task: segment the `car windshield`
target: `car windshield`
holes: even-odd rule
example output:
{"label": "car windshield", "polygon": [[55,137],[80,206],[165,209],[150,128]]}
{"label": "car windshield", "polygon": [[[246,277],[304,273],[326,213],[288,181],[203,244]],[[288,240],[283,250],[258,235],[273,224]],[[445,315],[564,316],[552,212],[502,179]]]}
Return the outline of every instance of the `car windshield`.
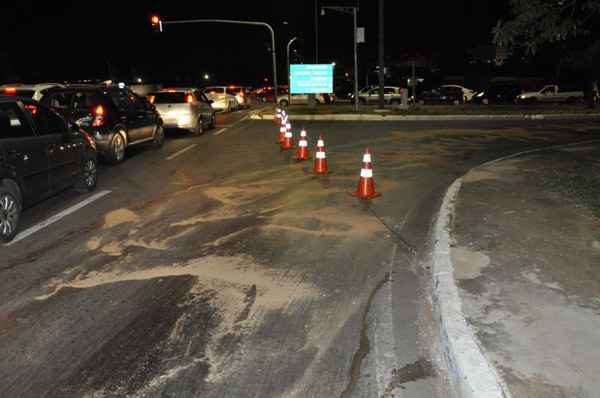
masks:
{"label": "car windshield", "polygon": [[156,104],[165,103],[187,103],[187,97],[186,93],[182,92],[160,92],[149,95],[154,98],[153,102]]}

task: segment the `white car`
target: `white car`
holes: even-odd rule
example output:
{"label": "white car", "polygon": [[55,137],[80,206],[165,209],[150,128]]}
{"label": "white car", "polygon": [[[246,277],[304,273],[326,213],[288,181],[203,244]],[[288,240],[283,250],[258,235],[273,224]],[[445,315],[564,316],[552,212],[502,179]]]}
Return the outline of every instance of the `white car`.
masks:
{"label": "white car", "polygon": [[[360,90],[358,93],[359,102],[365,105],[368,104],[377,104],[379,100],[379,86],[369,86]],[[402,88],[394,86],[384,86],[384,100],[386,104],[390,104],[397,105],[401,104],[402,100]],[[349,98],[354,99],[353,94]]]}
{"label": "white car", "polygon": [[[285,107],[289,105],[290,98],[292,105],[308,105],[309,95],[307,94],[291,94],[289,98],[287,93],[282,93],[278,93],[278,97],[277,101],[280,106]],[[318,104],[322,104],[331,103],[335,101],[335,96],[332,94],[315,94],[315,99]]]}
{"label": "white car", "polygon": [[548,85],[536,92],[525,92],[517,96],[516,102],[524,104],[540,103],[561,102],[571,104],[583,101],[584,95],[583,91],[563,91],[556,85]]}
{"label": "white car", "polygon": [[188,130],[195,133],[201,134],[207,128],[214,128],[216,124],[216,120],[215,113],[211,106],[211,101],[204,94],[193,88],[171,88],[152,93],[147,96],[149,102],[153,104],[161,117],[164,128],[176,128]]}
{"label": "white car", "polygon": [[250,93],[246,88],[239,86],[232,86],[227,86],[227,93],[234,96],[238,104],[238,108],[250,108],[251,102]]}
{"label": "white car", "polygon": [[462,90],[463,91],[464,101],[466,102],[470,102],[473,98],[473,97],[476,93],[474,90],[466,88],[462,86],[458,85],[441,85],[442,88],[446,87],[451,88],[458,88]]}
{"label": "white car", "polygon": [[0,86],[0,95],[11,96],[16,96],[30,98],[40,102],[45,92],[50,89],[56,87],[63,88],[64,85],[57,83],[40,83],[38,84],[7,84]]}
{"label": "white car", "polygon": [[213,101],[212,105],[213,109],[222,111],[227,112],[235,111],[239,108],[239,104],[234,95],[229,94],[227,91],[228,87],[226,86],[212,86],[210,87],[206,87],[203,91],[208,98]]}

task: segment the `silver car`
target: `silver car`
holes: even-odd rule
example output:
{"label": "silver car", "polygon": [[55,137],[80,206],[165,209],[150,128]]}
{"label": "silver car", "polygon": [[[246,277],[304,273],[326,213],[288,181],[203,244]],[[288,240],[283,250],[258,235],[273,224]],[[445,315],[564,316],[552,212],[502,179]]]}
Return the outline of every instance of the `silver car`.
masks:
{"label": "silver car", "polygon": [[207,97],[213,101],[212,105],[213,109],[225,112],[229,112],[236,111],[239,107],[238,101],[237,101],[235,96],[227,92],[227,86],[212,86],[204,88],[204,92],[207,96]]}
{"label": "silver car", "polygon": [[205,95],[198,90],[191,88],[175,88],[171,89],[166,89],[149,94],[147,98],[155,106],[161,117],[165,128],[176,128],[188,130],[195,133],[201,134],[205,128],[214,128],[216,124],[216,118],[215,113],[211,106],[212,101],[208,99]]}

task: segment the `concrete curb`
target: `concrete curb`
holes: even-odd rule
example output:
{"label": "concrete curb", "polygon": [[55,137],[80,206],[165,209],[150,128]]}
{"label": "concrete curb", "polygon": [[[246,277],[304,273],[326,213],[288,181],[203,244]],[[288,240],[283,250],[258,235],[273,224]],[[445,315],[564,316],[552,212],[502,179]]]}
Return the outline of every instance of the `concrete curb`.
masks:
{"label": "concrete curb", "polygon": [[[295,120],[316,121],[353,121],[376,122],[405,121],[466,121],[489,120],[571,120],[594,119],[600,119],[600,114],[515,114],[493,115],[389,115],[354,114],[341,114],[337,115],[289,115],[290,118]],[[256,120],[273,120],[274,115],[264,115],[252,114],[249,119]]]}
{"label": "concrete curb", "polygon": [[462,303],[454,279],[453,266],[450,255],[450,230],[452,218],[454,211],[454,204],[462,183],[462,177],[452,183],[445,196],[434,229],[434,236],[435,242],[433,254],[433,303],[435,320],[438,322],[442,359],[449,373],[452,390],[457,397],[470,398],[511,398],[510,393],[502,388],[503,383],[493,367],[485,356],[472,330],[466,322],[462,309]]}
{"label": "concrete curb", "polygon": [[[433,231],[434,246],[432,259],[433,285],[433,303],[434,319],[438,324],[443,364],[448,371],[455,396],[467,398],[512,398],[510,391],[485,355],[474,333],[467,323],[462,310],[462,304],[454,278],[454,266],[451,259],[450,250],[451,239],[450,234],[452,221],[455,209],[455,203],[462,185],[462,177],[456,179],[447,191],[443,200]],[[554,149],[565,148],[595,143],[599,143],[600,139],[593,139],[567,144],[555,145],[527,150],[516,153],[486,162],[471,169],[465,175],[477,168],[525,155]]]}

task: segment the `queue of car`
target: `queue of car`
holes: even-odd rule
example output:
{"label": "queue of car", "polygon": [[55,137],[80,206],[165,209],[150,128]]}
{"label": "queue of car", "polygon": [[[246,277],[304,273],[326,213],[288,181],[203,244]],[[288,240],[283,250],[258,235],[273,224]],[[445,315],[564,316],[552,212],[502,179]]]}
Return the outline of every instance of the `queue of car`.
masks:
{"label": "queue of car", "polygon": [[251,104],[249,90],[239,86],[210,87],[203,90],[196,88],[167,88],[151,92],[146,96],[139,96],[123,85],[103,84],[73,84],[41,83],[32,85],[16,84],[0,86],[0,242],[9,242],[17,234],[23,209],[35,204],[56,193],[71,187],[84,192],[94,190],[98,177],[97,171],[99,158],[113,164],[124,162],[127,148],[145,143],[157,148],[164,146],[165,129],[173,128],[186,130],[198,134],[216,126],[216,110],[232,111]]}

